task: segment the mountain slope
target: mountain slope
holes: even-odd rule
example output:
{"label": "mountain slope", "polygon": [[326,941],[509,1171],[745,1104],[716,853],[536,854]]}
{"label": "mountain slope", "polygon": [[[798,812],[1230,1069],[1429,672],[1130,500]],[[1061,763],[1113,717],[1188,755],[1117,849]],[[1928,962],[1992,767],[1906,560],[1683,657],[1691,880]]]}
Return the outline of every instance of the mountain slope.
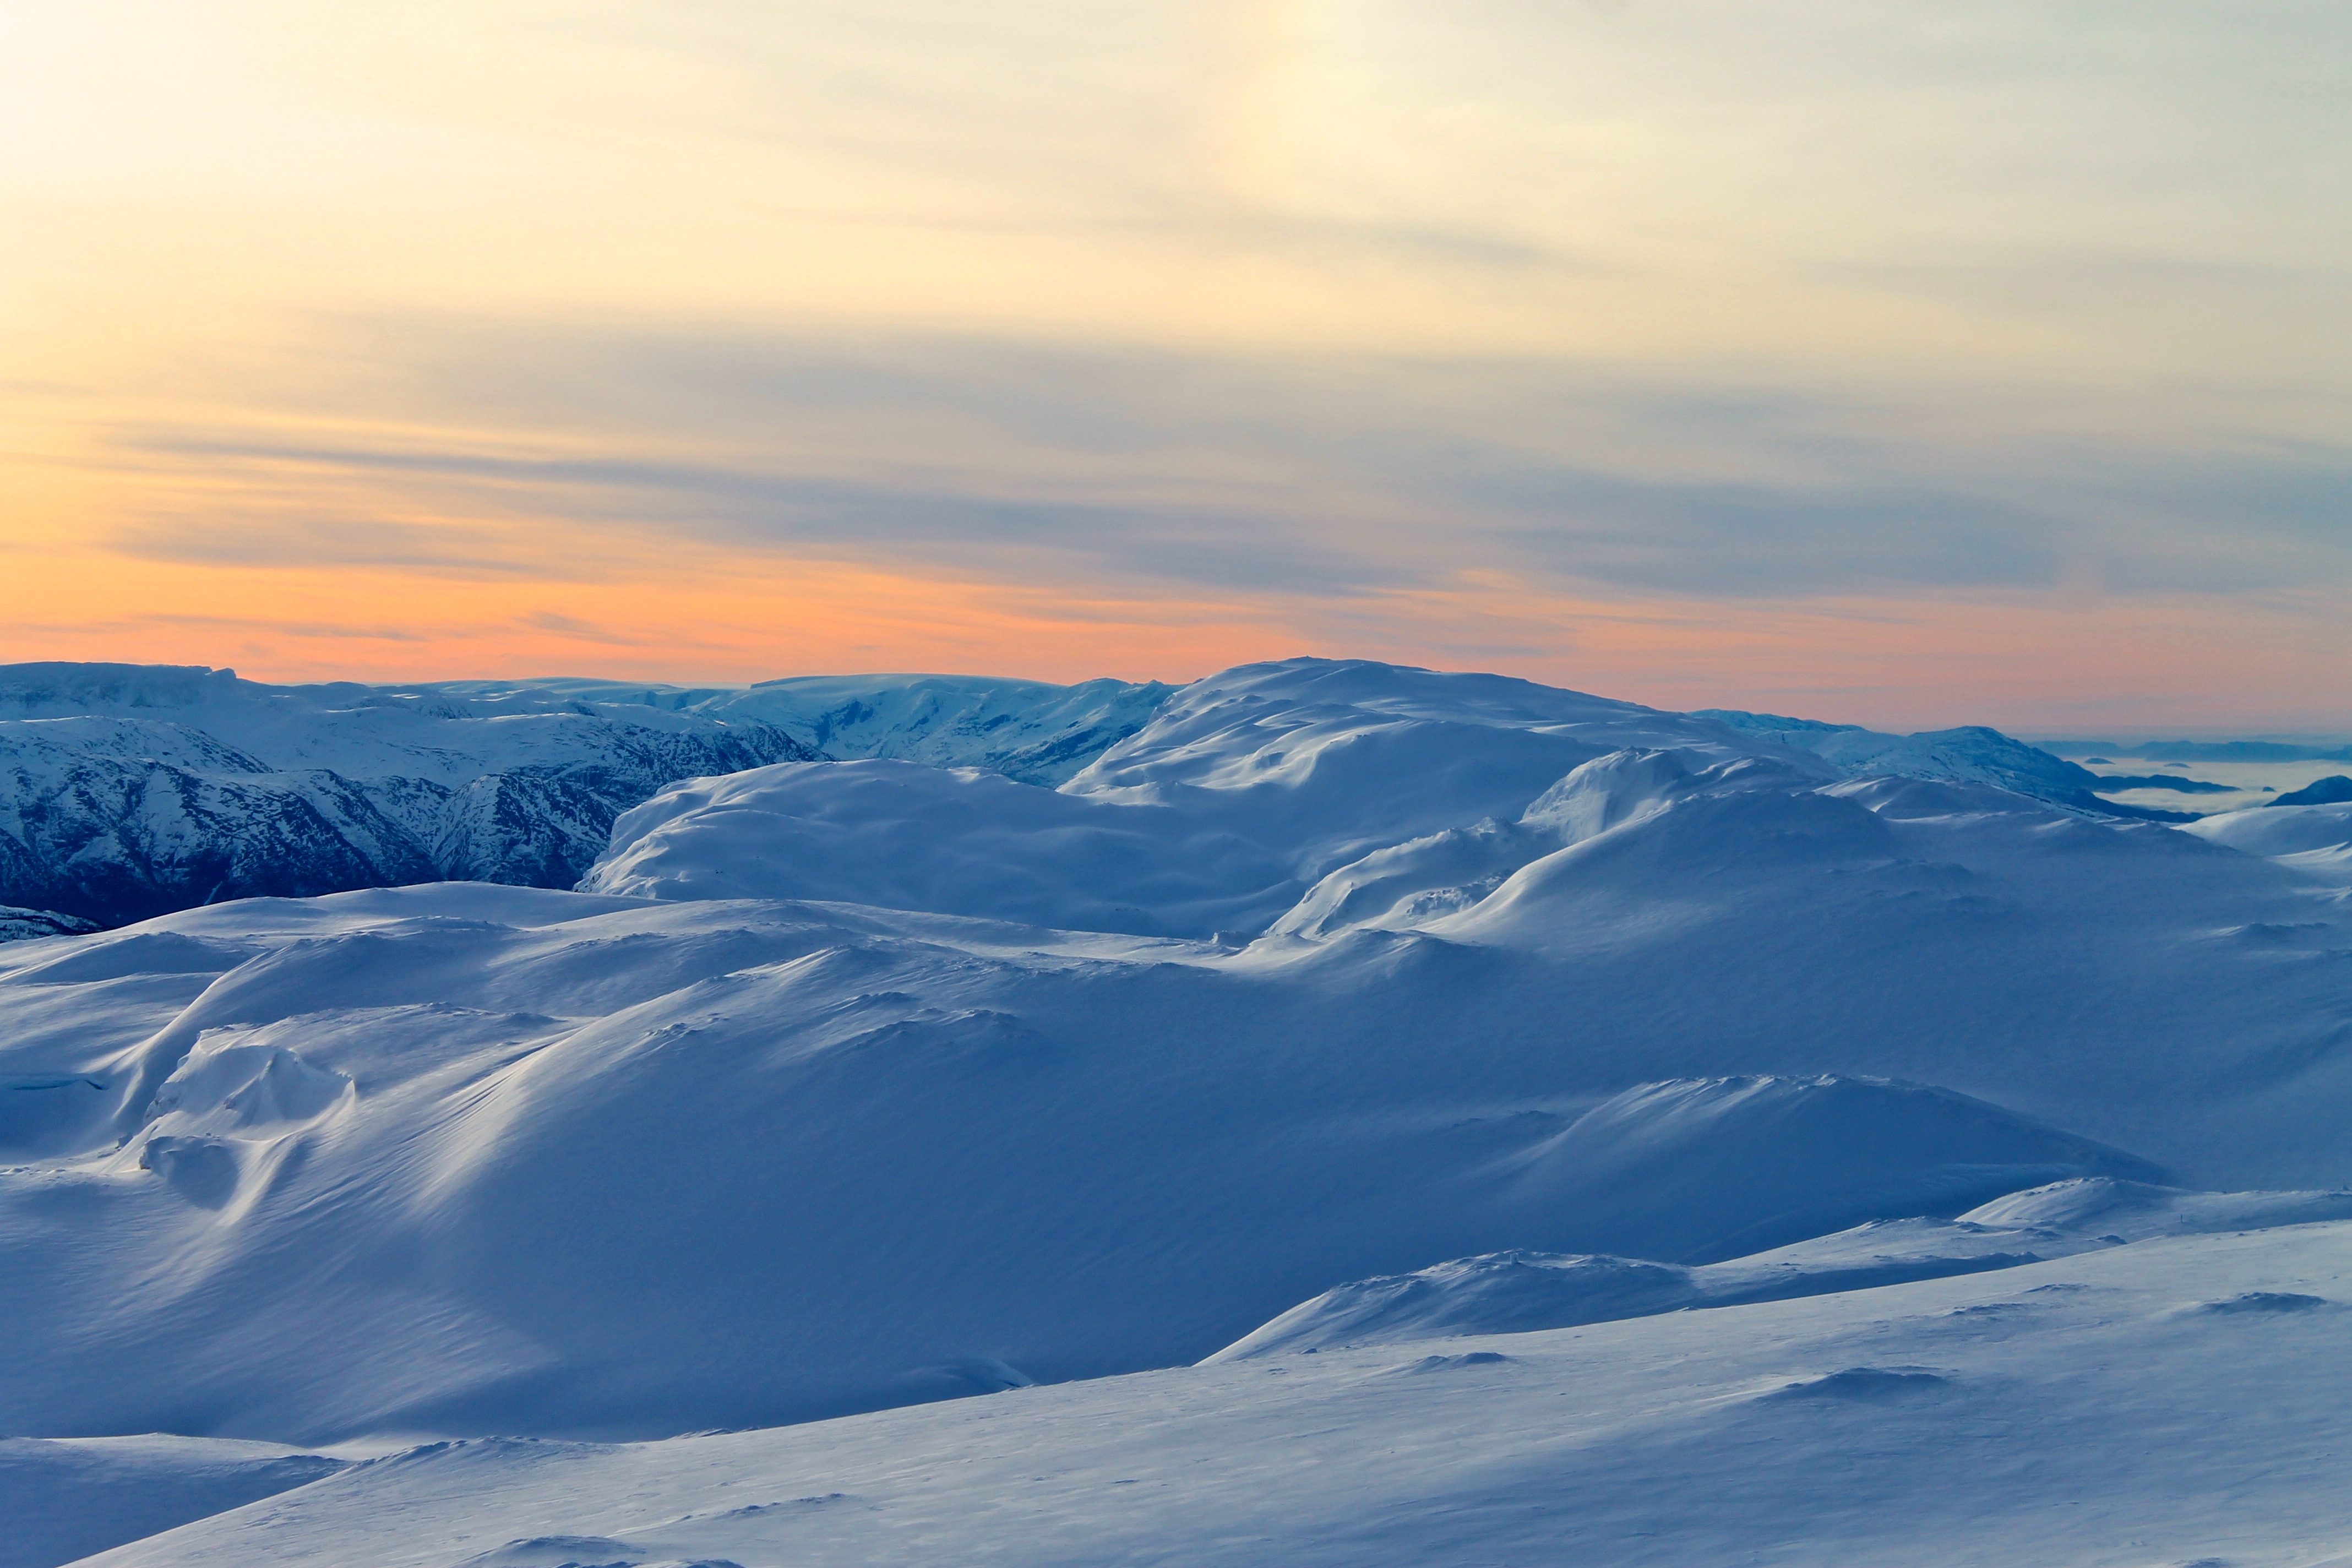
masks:
{"label": "mountain slope", "polygon": [[1520,812],[1574,767],[1628,745],[1670,748],[1696,763],[1760,760],[1811,784],[1837,776],[1808,753],[1744,738],[1705,720],[1494,676],[1452,674],[1353,661],[1297,659],[1242,667],[1190,685],[1161,705],[1148,724],[1048,795],[982,774],[877,763],[836,771],[782,766],[670,790],[616,823],[612,850],[582,884],[583,889],[662,898],[755,896],[852,900],[927,910],[1147,935],[1259,934],[1334,868],[1404,840]]}
{"label": "mountain slope", "polygon": [[740,688],[678,688],[584,679],[437,683],[431,689],[464,698],[510,692],[539,693],[620,706],[635,702],[732,721],[753,721],[780,728],[814,752],[838,759],[900,760],[943,767],[977,767],[1049,788],[1060,784],[1111,745],[1139,730],[1176,688],[1159,682],[1129,683],[1103,678],[1066,686],[1001,678],[930,675],[856,675],[788,678]]}
{"label": "mountain slope", "polygon": [[151,1435],[62,1440],[0,1436],[0,1568],[47,1568],[310,1483],[345,1468],[340,1460],[262,1444]]}
{"label": "mountain slope", "polygon": [[1213,1568],[1570,1562],[1593,1568],[1764,1563],[1875,1568],[2342,1563],[2352,1544],[2340,1500],[2352,1489],[2352,1416],[2339,1393],[2351,1316],[2352,1224],[2148,1241],[1993,1274],[1560,1330],[1160,1372],[810,1426],[616,1447],[486,1440],[421,1447],[91,1560],[91,1568],[261,1568],[331,1560],[394,1568],[709,1563],[762,1568],[1004,1562],[1034,1568],[1174,1562]]}

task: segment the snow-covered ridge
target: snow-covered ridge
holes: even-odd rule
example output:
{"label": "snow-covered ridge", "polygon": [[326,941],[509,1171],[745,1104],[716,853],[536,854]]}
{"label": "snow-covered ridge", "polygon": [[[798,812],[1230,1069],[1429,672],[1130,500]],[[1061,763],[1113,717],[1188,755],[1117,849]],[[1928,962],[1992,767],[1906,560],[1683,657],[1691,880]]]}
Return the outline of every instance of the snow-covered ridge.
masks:
{"label": "snow-covered ridge", "polygon": [[1410,1274],[1349,1282],[1292,1308],[1204,1361],[1203,1364],[1469,1335],[1524,1332],[1685,1310],[1799,1298],[2020,1267],[2150,1238],[2352,1220],[2352,1191],[2290,1193],[2200,1193],[2109,1178],[2075,1178],[2009,1194],[1950,1219],[1879,1220],[1751,1255],[1695,1266],[1606,1256],[1511,1252],[1445,1261]]}
{"label": "snow-covered ridge", "polygon": [[[595,886],[647,892],[667,885],[640,831],[612,842],[614,820],[668,785],[792,761],[871,759],[987,773],[1105,803],[1168,805],[1184,820],[1182,854],[1151,853],[1153,863],[1245,860],[1197,897],[1109,890],[1076,911],[1019,896],[1020,871],[994,896],[917,898],[915,906],[1147,932],[1263,930],[1318,878],[1356,858],[1422,836],[1514,818],[1538,786],[1612,749],[1672,750],[1704,765],[1750,753],[1801,768],[1814,755],[1848,778],[1895,774],[1992,784],[2081,809],[2131,816],[2088,793],[2084,770],[1984,729],[1894,738],[1841,726],[1729,711],[1682,716],[1497,677],[1409,670],[1356,661],[1289,660],[1229,671],[1183,689],[1099,679],[1068,687],[985,678],[900,675],[798,678],[742,688],[692,688],[584,679],[272,687],[204,668],[67,664],[0,667],[0,903],[110,924],[227,897],[299,895],[442,879],[569,888],[603,858]],[[765,865],[805,862],[789,889],[761,882],[757,868],[730,867],[741,889],[856,898],[875,854],[829,878],[839,847],[779,840]],[[1388,813],[1327,797],[1325,752],[1381,752]],[[906,832],[962,814],[952,784],[900,774],[896,789],[924,795]],[[854,781],[794,779],[789,817],[837,821],[810,793],[852,789]],[[1129,837],[1143,813],[1072,816],[1081,837],[1116,820]],[[1007,868],[982,855],[968,862],[981,883]],[[760,788],[747,780],[724,788],[732,810]],[[675,862],[681,826],[667,830],[659,854]],[[1344,837],[1325,843],[1317,823],[1344,822]]]}
{"label": "snow-covered ridge", "polygon": [[842,768],[781,765],[670,790],[615,823],[612,850],[581,884],[587,890],[665,898],[754,896],[838,900],[1097,931],[1201,937],[1296,930],[1318,885],[1390,857],[1449,859],[1444,847],[1527,816],[1529,831],[1510,837],[1511,869],[1574,840],[1581,820],[1559,791],[1597,798],[1610,788],[1576,772],[1611,755],[1644,755],[1660,778],[1711,768],[1735,784],[1760,774],[1811,788],[1840,776],[1808,752],[1742,736],[1708,721],[1500,677],[1416,670],[1358,661],[1297,659],[1239,668],[1184,687],[1141,728],[1048,795],[984,773],[877,763]]}
{"label": "snow-covered ridge", "polygon": [[2271,809],[2241,811],[2202,819],[2183,828],[2202,839],[2250,854],[2264,856],[2305,874],[2352,886],[2352,803],[2328,805],[2284,805]]}
{"label": "snow-covered ridge", "polygon": [[[1887,747],[1864,731],[1740,727],[1502,678],[1414,670],[1356,661],[1298,659],[1244,667],[1193,683],[1053,795],[1024,790],[996,775],[879,763],[838,768],[785,764],[678,786],[625,815],[583,889],[655,898],[765,897],[835,900],[1139,935],[1326,938],[1356,929],[1455,931],[1446,921],[1495,920],[1551,873],[1554,858],[1632,820],[1660,814],[1724,845],[1802,831],[1894,853],[1887,821],[1939,814],[2033,821],[2050,834],[2087,833],[2099,844],[2118,819],[2068,782],[2077,769],[1987,731],[1961,731]],[[1852,754],[1790,742],[1791,735],[1853,739]]]}
{"label": "snow-covered ridge", "polygon": [[975,767],[1047,787],[1059,785],[1113,744],[1139,730],[1176,688],[1161,683],[1097,679],[1067,686],[1003,678],[904,674],[783,678],[742,688],[677,688],[589,679],[551,679],[512,683],[462,681],[437,683],[431,690],[474,700],[558,698],[625,708],[634,703],[736,723],[754,722],[780,729],[816,753],[837,759],[889,759],[944,767]]}
{"label": "snow-covered ridge", "polygon": [[1704,710],[1697,713],[1739,731],[1812,751],[1850,777],[1905,776],[1989,784],[2076,809],[2140,820],[2188,821],[2192,815],[2129,805],[2101,798],[2100,790],[2114,790],[2122,781],[2103,778],[2086,768],[1981,725],[1901,735],[1873,731],[1862,727],[1730,710]]}

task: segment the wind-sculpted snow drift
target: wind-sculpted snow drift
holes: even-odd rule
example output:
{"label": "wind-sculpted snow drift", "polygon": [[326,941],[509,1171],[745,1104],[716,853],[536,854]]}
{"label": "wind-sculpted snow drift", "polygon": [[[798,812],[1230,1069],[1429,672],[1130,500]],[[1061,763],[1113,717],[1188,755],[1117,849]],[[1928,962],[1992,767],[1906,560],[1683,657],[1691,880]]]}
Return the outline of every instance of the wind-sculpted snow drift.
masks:
{"label": "wind-sculpted snow drift", "polygon": [[2200,820],[2184,829],[2211,843],[2276,859],[2308,874],[2352,883],[2352,804],[2320,804],[2236,812]]}
{"label": "wind-sculpted snow drift", "polygon": [[1606,1256],[1510,1252],[1452,1260],[1405,1275],[1351,1281],[1300,1303],[1212,1356],[1202,1364],[1464,1335],[1523,1332],[1706,1308],[1779,1300],[2016,1267],[2143,1239],[2352,1219],[2352,1191],[2293,1193],[2201,1193],[2090,1177],[2023,1190],[1950,1219],[1880,1220],[1738,1258],[1691,1267]]}
{"label": "wind-sculpted snow drift", "polygon": [[0,1369],[0,1430],[58,1436],[154,1430],[310,1444],[409,1434],[627,1437],[783,1422],[1197,1361],[1229,1346],[1323,1350],[1393,1331],[1446,1331],[1614,1318],[2000,1268],[2200,1226],[2117,1216],[2225,1213],[2261,1226],[2332,1217],[2334,1196],[2202,1199],[2182,1190],[2341,1187],[2352,1084],[2346,906],[2336,879],[2163,826],[2099,818],[1981,784],[1848,776],[1816,755],[1702,720],[1496,679],[1307,660],[1245,668],[1189,688],[1057,790],[901,761],[775,765],[681,786],[625,816],[583,892],[444,884],[191,909],[125,930],[0,949],[0,1308],[18,1350]]}

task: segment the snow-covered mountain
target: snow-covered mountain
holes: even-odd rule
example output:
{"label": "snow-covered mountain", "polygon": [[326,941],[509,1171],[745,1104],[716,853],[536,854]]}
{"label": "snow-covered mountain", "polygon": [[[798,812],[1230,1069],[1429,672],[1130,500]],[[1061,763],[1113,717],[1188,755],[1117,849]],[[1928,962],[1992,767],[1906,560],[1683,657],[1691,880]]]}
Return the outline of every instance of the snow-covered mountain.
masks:
{"label": "snow-covered mountain", "polygon": [[1101,680],[1076,687],[916,676],[776,682],[742,690],[654,688],[598,681],[450,682],[404,687],[266,686],[215,669],[101,665],[0,666],[0,902],[110,925],[222,899],[325,892],[447,879],[569,888],[606,848],[614,817],[671,783],[788,760],[883,755],[995,768],[1037,782],[1055,782],[1139,726],[1168,689]]}
{"label": "snow-covered mountain", "polygon": [[86,933],[101,929],[94,922],[50,910],[34,910],[10,906],[0,906],[0,942],[41,938],[58,935]]}
{"label": "snow-covered mountain", "polygon": [[1706,721],[1503,678],[1307,659],[1239,668],[1183,688],[1139,731],[1051,793],[1024,788],[989,773],[877,763],[845,767],[785,764],[683,785],[635,809],[615,825],[612,850],[582,884],[583,889],[662,898],[753,897],[835,900],[1143,935],[1260,934],[1327,875],[1366,856],[1518,814],[1578,765],[1624,748],[1666,749],[1700,765],[1742,760],[1818,784],[1838,776],[1807,753],[1747,739]]}
{"label": "snow-covered mountain", "polygon": [[2270,858],[2305,873],[2352,886],[2352,802],[2237,811],[2201,819],[2182,829],[2207,841]]}
{"label": "snow-covered mountain", "polygon": [[1048,788],[1064,783],[1111,745],[1141,729],[1176,688],[1159,682],[1130,683],[1103,678],[1068,686],[1000,678],[887,674],[790,678],[740,688],[679,688],[582,679],[438,683],[433,690],[468,698],[557,697],[622,708],[640,704],[735,722],[757,722],[782,730],[814,752],[837,759],[891,759],[944,767],[976,767]]}
{"label": "snow-covered mountain", "polygon": [[[198,668],[53,664],[0,667],[0,903],[107,926],[226,898],[295,896],[445,879],[568,889],[608,852],[614,819],[674,783],[719,778],[773,763],[870,759],[916,764],[891,775],[909,795],[899,832],[927,836],[963,813],[940,769],[969,769],[1087,799],[1126,801],[1203,787],[1231,794],[1256,774],[1188,780],[1182,757],[1226,756],[1234,736],[1263,721],[1241,671],[1183,689],[1100,679],[1066,687],[1009,679],[908,675],[799,678],[740,688],[694,688],[580,679],[274,687]],[[1392,757],[1399,812],[1417,790],[1437,804],[1431,827],[1454,826],[1456,774],[1493,767],[1508,795],[1526,771],[1600,754],[1593,738],[1624,715],[1653,742],[1749,750],[1786,763],[1811,753],[1850,778],[1895,774],[1988,784],[2104,815],[2174,817],[2100,801],[2087,771],[1980,727],[1908,737],[1726,710],[1683,717],[1498,678],[1420,673],[1426,699],[1447,710],[1413,718],[1427,752]],[[1207,822],[1192,847],[1211,860],[1254,856],[1263,874],[1254,889],[1208,899],[1173,921],[1109,892],[1076,923],[1148,933],[1259,927],[1285,909],[1320,850],[1308,824],[1323,810],[1312,789],[1284,792],[1297,814],[1254,840]],[[1232,757],[1250,770],[1307,769],[1326,743],[1388,745],[1403,708],[1328,736],[1292,704],[1295,738],[1263,734]],[[797,841],[760,864],[730,864],[738,878],[791,860],[803,896],[856,896],[825,880],[830,847]],[[1021,902],[1019,873],[976,905],[1055,922],[1073,914]],[[784,816],[809,824],[827,819],[811,794],[855,786],[803,775]],[[1128,776],[1117,751],[1157,721],[1153,777]],[[602,886],[636,886],[652,847],[638,834],[637,864],[600,874]],[[1438,757],[1449,727],[1487,731],[1465,753]],[[777,779],[719,784],[731,809]],[[1079,834],[1097,816],[1030,802]],[[1336,696],[1359,666],[1339,663],[1317,678]],[[1377,821],[1349,828],[1366,845],[1396,836]],[[979,819],[1026,797],[997,788]],[[879,839],[847,873],[873,874]],[[983,879],[1008,868],[982,858],[969,868]],[[1402,686],[1381,700],[1412,705]]]}
{"label": "snow-covered mountain", "polygon": [[[1148,1514],[1152,1552],[1181,1561],[1457,1561],[1467,1530],[1505,1555],[1528,1493],[1664,1499],[1688,1465],[1782,1439],[1787,1479],[1861,1443],[1886,1491],[1857,1509],[1801,1486],[1769,1510],[1798,1561],[1895,1561],[1911,1499],[1950,1477],[1948,1428],[1899,1425],[1912,1399],[1971,1401],[1973,1430],[2030,1431],[2088,1400],[2121,1431],[2203,1410],[2184,1369],[2251,1366],[2263,1391],[2310,1377],[2347,1348],[2338,1286],[2352,1121],[2346,877],[2315,860],[2345,806],[2266,810],[2277,844],[2097,816],[1980,782],[1862,774],[1771,734],[1496,678],[1293,659],[1195,682],[1056,788],[899,759],[775,763],[676,786],[623,815],[583,891],[454,883],[236,901],[0,948],[1,1429],[55,1440],[142,1431],[366,1449],[498,1435],[363,1465],[119,1554],[120,1563],[269,1562],[278,1551],[419,1563],[1118,1560]],[[2189,1495],[2252,1495],[2171,1460],[2146,1467],[2151,1511],[2053,1562],[2123,1562],[2150,1531],[2190,1549]],[[1390,1448],[1448,1461],[1395,1470],[1397,1535],[1331,1536],[1354,1456]],[[1598,1562],[1715,1560],[1632,1506],[1579,1527]],[[1192,1529],[1252,1473],[1277,1509],[1225,1540]],[[1373,1342],[1558,1324],[1529,1339],[1381,1349]],[[2343,1418],[2305,1400],[2294,1441],[2333,1452]],[[690,1439],[674,1434],[847,1417],[821,1429]],[[2064,1478],[1999,1515],[2020,1540]],[[1141,1516],[1128,1479],[1184,1503]],[[949,1411],[868,1413],[1016,1388]],[[1330,1431],[1332,1464],[1283,1467]],[[1216,1468],[1188,1431],[1247,1456]]]}
{"label": "snow-covered mountain", "polygon": [[1904,776],[1988,784],[2085,811],[2142,820],[2186,822],[2194,815],[2129,805],[2101,798],[2101,794],[2156,781],[2103,777],[2080,765],[1981,725],[1901,735],[1869,731],[1864,727],[1730,710],[1703,710],[1696,716],[1713,719],[1737,731],[1813,752],[1851,777]]}
{"label": "snow-covered mountain", "polygon": [[2315,805],[2336,805],[2352,803],[2352,776],[2337,774],[2326,776],[2301,789],[2284,794],[2265,805],[2273,807],[2287,807]]}

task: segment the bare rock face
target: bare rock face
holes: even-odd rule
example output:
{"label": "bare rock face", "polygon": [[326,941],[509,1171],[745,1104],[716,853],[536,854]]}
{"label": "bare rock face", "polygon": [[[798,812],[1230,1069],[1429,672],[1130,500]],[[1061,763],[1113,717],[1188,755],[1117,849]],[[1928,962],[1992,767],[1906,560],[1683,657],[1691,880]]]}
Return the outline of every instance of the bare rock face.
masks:
{"label": "bare rock face", "polygon": [[12,906],[0,906],[0,942],[41,939],[54,936],[87,934],[101,929],[94,922],[52,910],[28,909]]}

